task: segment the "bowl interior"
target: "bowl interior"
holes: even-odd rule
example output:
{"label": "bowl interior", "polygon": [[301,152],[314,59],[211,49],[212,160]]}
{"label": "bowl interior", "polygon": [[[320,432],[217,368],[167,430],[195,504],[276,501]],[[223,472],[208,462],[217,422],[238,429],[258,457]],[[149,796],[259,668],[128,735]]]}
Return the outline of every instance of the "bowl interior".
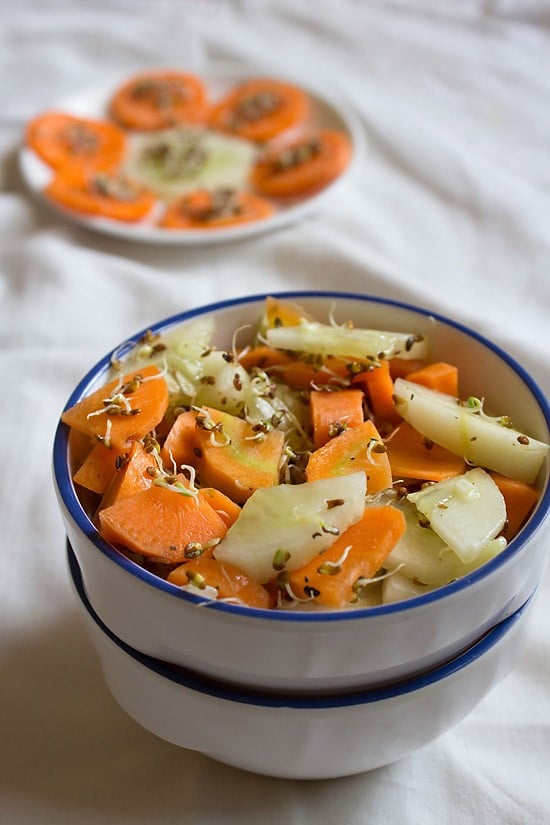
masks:
{"label": "bowl interior", "polygon": [[[550,410],[547,400],[534,380],[512,357],[483,336],[459,323],[428,310],[397,302],[366,295],[334,292],[287,292],[273,294],[278,298],[296,301],[317,319],[326,323],[331,315],[337,323],[352,321],[354,325],[426,335],[430,342],[430,359],[446,360],[457,365],[460,377],[461,397],[476,396],[486,399],[488,412],[511,416],[515,426],[543,441],[550,439]],[[59,496],[70,517],[99,550],[150,584],[192,602],[199,598],[187,593],[142,569],[102,540],[87,514],[84,500],[77,496],[72,480],[74,456],[67,428],[61,423],[57,430],[54,447],[54,473]],[[154,332],[166,332],[181,324],[209,315],[215,318],[215,346],[230,350],[235,329],[240,329],[238,344],[244,346],[251,335],[263,310],[266,295],[254,295],[222,302],[175,315],[152,326]],[[506,561],[540,526],[550,508],[550,491],[548,483],[548,462],[545,463],[536,482],[541,492],[540,500],[527,525],[499,556],[469,576],[407,601],[350,611],[329,611],[332,618],[357,619],[362,614],[403,611],[443,597],[486,575]],[[67,402],[67,408],[107,381],[111,357],[115,351],[121,358],[143,334],[145,330],[137,333],[134,340],[121,344],[94,366],[81,381]],[[327,613],[268,611],[221,603],[215,608],[264,618],[291,621],[326,621]]]}

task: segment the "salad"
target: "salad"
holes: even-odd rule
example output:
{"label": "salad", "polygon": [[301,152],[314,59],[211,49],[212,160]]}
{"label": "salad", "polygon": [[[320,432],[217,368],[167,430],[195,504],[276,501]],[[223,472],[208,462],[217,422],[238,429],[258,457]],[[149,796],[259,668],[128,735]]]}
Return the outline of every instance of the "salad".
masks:
{"label": "salad", "polygon": [[235,330],[230,350],[214,347],[215,320],[204,316],[163,334],[149,332],[112,359],[112,379],[61,414],[81,455],[72,478],[101,536],[138,564],[171,583],[204,598],[269,609],[342,609],[406,599],[465,576],[499,554],[520,530],[540,498],[536,479],[548,455],[548,445],[515,428],[505,411],[486,409],[483,398],[461,397],[459,370],[452,364],[430,360],[430,340],[414,332],[358,328],[347,322],[314,318],[294,303],[269,297],[246,346],[239,345],[244,329]]}
{"label": "salad", "polygon": [[286,204],[307,198],[329,185],[347,168],[351,158],[351,143],[344,131],[317,128],[311,115],[312,103],[309,95],[298,86],[272,78],[252,78],[232,86],[224,95],[215,97],[201,76],[176,70],[156,70],[137,74],[111,90],[100,118],[78,116],[64,111],[45,111],[27,123],[25,143],[49,168],[52,176],[43,191],[46,198],[57,205],[79,214],[100,216],[129,224],[144,221],[167,230],[209,230],[264,220]]}

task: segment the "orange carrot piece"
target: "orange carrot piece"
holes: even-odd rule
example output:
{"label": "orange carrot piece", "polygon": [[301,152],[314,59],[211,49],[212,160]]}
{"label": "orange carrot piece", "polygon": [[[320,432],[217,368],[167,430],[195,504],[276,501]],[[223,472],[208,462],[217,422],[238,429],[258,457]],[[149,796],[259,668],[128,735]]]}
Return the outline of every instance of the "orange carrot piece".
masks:
{"label": "orange carrot piece", "polygon": [[122,159],[126,148],[126,138],[124,132],[115,124],[105,121],[87,119],[60,112],[46,112],[31,120],[26,129],[26,142],[44,161],[56,170],[67,169],[79,170],[86,169],[107,170],[116,167]]}
{"label": "orange carrot piece", "polygon": [[117,466],[117,461],[124,454],[122,450],[111,449],[98,442],[92,448],[90,452],[73,477],[73,481],[83,487],[99,494],[103,494],[109,485],[116,472]]}
{"label": "orange carrot piece", "polygon": [[312,316],[306,312],[297,303],[282,299],[275,298],[272,296],[267,296],[265,303],[265,317],[268,327],[271,328],[282,326],[297,326],[303,321],[309,321],[313,320]]}
{"label": "orange carrot piece", "polygon": [[364,470],[367,477],[367,493],[371,494],[389,488],[392,483],[391,468],[384,444],[373,422],[369,420],[359,425],[346,430],[311,454],[306,469],[307,481],[340,476]]}
{"label": "orange carrot piece", "polygon": [[503,533],[508,542],[518,533],[538,501],[540,494],[538,490],[530,484],[503,476],[497,473],[490,473],[505,499],[507,519]]}
{"label": "orange carrot piece", "polygon": [[208,586],[215,587],[218,591],[218,599],[234,600],[238,602],[243,602],[249,606],[260,608],[271,608],[275,606],[271,595],[259,582],[243,573],[238,567],[226,562],[221,562],[209,556],[201,555],[195,560],[189,561],[176,568],[168,575],[167,580],[175,585],[182,586],[192,583],[200,587]]}
{"label": "orange carrot piece", "polygon": [[341,608],[356,600],[361,579],[369,579],[374,576],[405,530],[406,524],[403,513],[387,504],[380,507],[367,507],[360,521],[350,527],[338,538],[334,544],[303,567],[291,572],[289,576],[290,587],[298,598],[314,597],[315,604],[328,608]]}
{"label": "orange carrot piece", "polygon": [[87,173],[69,173],[65,170],[55,176],[44,190],[45,196],[61,207],[86,215],[99,216],[130,223],[140,220],[151,211],[155,203],[155,195],[117,173],[109,173],[94,171]]}
{"label": "orange carrot piece", "polygon": [[394,385],[390,372],[390,361],[381,359],[378,366],[374,366],[371,370],[361,373],[353,379],[353,383],[362,386],[368,394],[370,408],[377,421],[386,423],[395,424],[402,420],[395,407],[393,396]]}
{"label": "orange carrot piece", "polygon": [[204,487],[199,490],[199,496],[204,497],[215,511],[223,520],[227,527],[230,527],[237,519],[241,512],[241,508],[222,492],[212,487]]}
{"label": "orange carrot piece", "polygon": [[363,410],[363,392],[359,389],[328,392],[313,391],[310,396],[310,406],[313,429],[314,448],[318,449],[346,429],[362,424],[364,419]]}
{"label": "orange carrot piece", "polygon": [[245,191],[238,191],[231,195],[222,195],[223,202],[218,198],[215,191],[203,190],[198,190],[183,195],[170,203],[160,221],[160,226],[169,229],[178,229],[209,230],[233,226],[265,219],[272,215],[275,210],[274,206],[264,198]]}
{"label": "orange carrot piece", "polygon": [[[133,441],[141,438],[152,430],[165,414],[168,404],[168,387],[158,367],[151,365],[127,374],[121,379],[116,379],[87,396],[62,414],[61,418],[64,423],[95,438],[108,446],[124,451]],[[108,412],[112,407],[112,415]]]}
{"label": "orange carrot piece", "polygon": [[326,186],[337,178],[346,168],[351,160],[352,150],[348,137],[342,132],[330,130],[322,130],[314,134],[303,136],[287,144],[270,151],[255,164],[251,176],[251,182],[255,189],[264,196],[284,199],[313,194]]}
{"label": "orange carrot piece", "polygon": [[74,475],[90,453],[91,449],[95,446],[96,440],[91,438],[88,433],[83,433],[71,428],[68,435],[68,452],[70,459],[71,472]]}
{"label": "orange carrot piece", "polygon": [[110,102],[110,115],[125,128],[151,131],[175,126],[180,123],[196,124],[206,122],[208,110],[206,89],[202,79],[192,74],[175,71],[154,71],[137,75],[126,82],[116,90]]}
{"label": "orange carrot piece", "polygon": [[265,371],[274,378],[278,378],[292,388],[300,390],[308,390],[314,386],[347,386],[349,375],[345,363],[341,358],[329,357],[320,363],[303,361],[297,359],[286,352],[262,345],[243,352],[239,357],[239,363],[249,371],[256,367]]}
{"label": "orange carrot piece", "polygon": [[[258,439],[258,433],[245,421],[229,414],[210,408],[203,408],[204,411],[195,413],[198,424],[195,431],[194,462],[201,485],[217,488],[237,504],[243,504],[257,488],[276,485],[279,480],[279,466],[284,445],[284,434],[276,429],[266,433],[265,437]],[[219,430],[204,429],[212,422]]]}
{"label": "orange carrot piece", "polygon": [[135,441],[126,456],[126,460],[115,473],[101,500],[98,510],[100,511],[151,486],[153,479],[153,472],[157,466],[153,456],[145,450],[141,442]]}
{"label": "orange carrot piece", "polygon": [[[214,539],[221,539],[227,531],[227,526],[205,498],[197,495],[189,496],[153,484],[152,486],[127,498],[122,499],[99,513],[100,531],[104,539],[112,544],[119,545],[155,560],[171,563],[182,562],[186,559],[185,550],[190,542],[204,544]],[[181,475],[176,479],[186,486],[186,479]]]}
{"label": "orange carrot piece", "polygon": [[458,398],[458,370],[456,366],[445,362],[436,362],[422,367],[422,368],[410,372],[405,376],[407,380],[453,396]]}
{"label": "orange carrot piece", "polygon": [[424,361],[413,359],[406,359],[398,357],[394,357],[389,360],[390,370],[390,375],[394,381],[398,378],[404,378],[412,371],[420,370],[424,365]]}
{"label": "orange carrot piece", "polygon": [[268,78],[248,80],[233,89],[212,107],[209,120],[211,126],[252,141],[267,141],[291,128],[301,125],[306,119],[309,113],[309,103],[307,95],[300,88],[284,82]]}
{"label": "orange carrot piece", "polygon": [[164,442],[161,452],[161,458],[166,469],[171,473],[174,469],[174,462],[176,466],[176,471],[180,469],[182,464],[193,465],[197,457],[194,451],[195,445],[196,417],[196,413],[192,411],[188,411],[180,414],[175,420]]}
{"label": "orange carrot piece", "polygon": [[461,457],[438,445],[426,439],[407,422],[403,421],[385,442],[393,479],[416,479],[426,481],[439,481],[465,472],[465,462]]}

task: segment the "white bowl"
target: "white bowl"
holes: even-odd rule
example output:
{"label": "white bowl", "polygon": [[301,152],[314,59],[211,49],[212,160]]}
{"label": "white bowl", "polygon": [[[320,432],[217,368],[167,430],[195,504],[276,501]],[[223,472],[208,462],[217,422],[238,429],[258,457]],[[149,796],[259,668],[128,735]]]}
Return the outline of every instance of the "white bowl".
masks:
{"label": "white bowl", "polygon": [[363,772],[394,762],[436,739],[464,718],[515,665],[524,647],[532,598],[521,609],[495,627],[463,654],[426,674],[389,687],[338,696],[285,696],[247,692],[198,677],[189,671],[171,666],[137,652],[117,638],[101,621],[87,600],[76,558],[68,548],[70,575],[93,646],[98,653],[107,685],[120,706],[140,725],[170,743],[200,752],[222,762],[259,774],[292,779],[327,779]]}
{"label": "white bowl", "polygon": [[[544,571],[547,553],[550,500],[547,465],[540,476],[541,499],[526,526],[499,556],[469,576],[405,602],[354,610],[325,612],[269,611],[216,602],[207,603],[139,567],[101,538],[77,497],[72,481],[67,427],[59,425],[54,446],[54,471],[58,500],[68,536],[76,554],[91,603],[105,624],[123,641],[144,653],[235,684],[280,691],[335,691],[383,684],[426,670],[464,650],[502,619],[513,614],[533,593]],[[534,380],[505,352],[475,332],[451,320],[411,306],[364,295],[309,293],[283,293],[320,319],[326,319],[334,304],[338,321],[352,320],[359,325],[429,334],[434,359],[457,363],[464,394],[488,398],[491,407],[509,415],[517,426],[540,440],[549,441],[550,407]],[[161,332],[204,314],[216,317],[218,346],[229,348],[233,329],[256,321],[264,306],[264,295],[232,300],[183,313],[152,327]],[[66,404],[70,406],[106,381],[110,353],[84,377]]]}

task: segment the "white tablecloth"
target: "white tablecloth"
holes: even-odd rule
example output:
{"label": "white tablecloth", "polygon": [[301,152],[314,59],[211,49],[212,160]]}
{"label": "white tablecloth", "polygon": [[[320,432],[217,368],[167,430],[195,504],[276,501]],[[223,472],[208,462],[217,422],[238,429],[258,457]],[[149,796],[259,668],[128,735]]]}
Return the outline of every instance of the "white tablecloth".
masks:
{"label": "white tablecloth", "polygon": [[[65,569],[64,533],[53,494],[50,470],[52,437],[60,410],[81,374],[120,339],[166,315],[224,297],[290,288],[339,288],[417,302],[461,319],[494,339],[525,365],[545,391],[549,392],[550,310],[550,7],[545,0],[382,1],[214,0],[87,2],[21,0],[0,5],[0,222],[1,400],[0,599],[0,816],[7,825],[98,825],[102,823],[192,823],[198,825],[277,823],[500,823],[538,825],[550,822],[550,647],[550,578],[546,578],[533,617],[528,648],[519,666],[465,721],[434,744],[390,767],[338,781],[303,783],[272,780],[235,770],[158,740],[130,720],[112,700],[79,619]],[[255,63],[267,59],[344,89],[360,116],[368,141],[368,153],[354,176],[321,213],[284,230],[240,244],[197,249],[132,245],[76,229],[29,198],[17,170],[16,155],[25,120],[75,92],[152,65],[178,65],[199,70],[218,60]]]}

